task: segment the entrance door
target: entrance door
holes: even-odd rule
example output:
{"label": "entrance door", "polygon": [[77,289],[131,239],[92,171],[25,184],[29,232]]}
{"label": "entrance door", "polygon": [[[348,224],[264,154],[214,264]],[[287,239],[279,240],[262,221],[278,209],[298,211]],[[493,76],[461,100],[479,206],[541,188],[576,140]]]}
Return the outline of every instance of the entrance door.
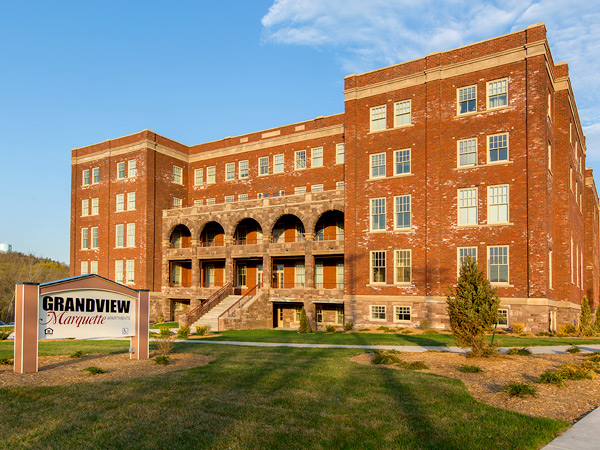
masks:
{"label": "entrance door", "polygon": [[278,264],[276,265],[275,274],[275,288],[280,288],[280,289],[284,288],[284,265],[282,264]]}

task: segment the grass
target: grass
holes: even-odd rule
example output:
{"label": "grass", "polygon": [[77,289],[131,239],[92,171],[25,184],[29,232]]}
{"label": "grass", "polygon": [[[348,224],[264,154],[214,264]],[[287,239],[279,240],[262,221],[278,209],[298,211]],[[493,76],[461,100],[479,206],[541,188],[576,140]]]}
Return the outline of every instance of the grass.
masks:
{"label": "grass", "polygon": [[[53,387],[20,386],[0,388],[0,408],[3,417],[0,423],[0,448],[34,448],[89,449],[122,448],[135,449],[160,448],[165,443],[174,448],[249,449],[472,449],[506,448],[517,449],[538,449],[569,425],[565,422],[527,416],[488,406],[473,399],[460,381],[419,372],[356,364],[349,359],[357,351],[350,349],[257,348],[210,345],[177,344],[175,350],[201,353],[216,358],[210,364],[188,370],[130,380],[105,382],[73,384]],[[57,341],[53,352],[67,355],[82,347],[83,340],[72,346]],[[102,340],[96,350],[86,349],[90,354],[115,347]]]}
{"label": "grass", "polygon": [[159,323],[155,323],[150,325],[149,328],[152,329],[160,329],[160,327],[167,326],[170,328],[179,328],[179,323],[177,322],[163,322]]}

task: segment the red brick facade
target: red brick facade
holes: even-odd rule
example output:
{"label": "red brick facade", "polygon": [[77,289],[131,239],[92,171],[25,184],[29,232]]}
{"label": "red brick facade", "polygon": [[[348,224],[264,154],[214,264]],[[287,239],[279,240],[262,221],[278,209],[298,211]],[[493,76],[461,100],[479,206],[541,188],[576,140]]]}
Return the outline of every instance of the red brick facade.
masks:
{"label": "red brick facade", "polygon": [[[358,326],[417,325],[425,321],[435,327],[447,326],[444,301],[448,286],[455,283],[461,255],[474,255],[498,291],[508,323],[523,323],[528,330],[554,330],[559,323],[576,323],[582,295],[587,295],[594,309],[599,305],[598,240],[598,199],[591,169],[585,169],[585,143],[566,64],[552,61],[543,24],[519,32],[363,74],[345,77],[345,113],[189,147],[147,131],[72,151],[71,269],[75,275],[97,263],[99,274],[140,287],[154,291],[154,315],[173,316],[202,304],[216,289],[230,282],[240,295],[260,284],[252,301],[221,316],[221,325],[228,327],[269,326],[296,327],[299,307],[303,306],[317,326],[353,321]],[[84,214],[84,201],[99,198],[99,214]],[[129,224],[135,224],[135,237],[128,239]],[[135,191],[135,208],[129,208],[130,193]],[[99,169],[98,183],[94,182],[94,167]],[[135,173],[127,170],[134,159]]]}

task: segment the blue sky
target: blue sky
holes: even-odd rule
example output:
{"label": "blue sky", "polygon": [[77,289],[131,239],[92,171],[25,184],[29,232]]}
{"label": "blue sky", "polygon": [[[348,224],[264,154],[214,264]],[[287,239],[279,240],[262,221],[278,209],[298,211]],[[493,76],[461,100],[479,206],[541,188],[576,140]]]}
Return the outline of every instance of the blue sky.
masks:
{"label": "blue sky", "polygon": [[9,242],[14,249],[69,262],[70,150],[148,128],[188,145],[343,112],[343,77],[478,41],[545,22],[555,62],[567,60],[581,119],[587,136],[587,166],[593,168],[600,183],[600,8],[595,1],[507,0],[503,1],[363,0],[287,0],[175,1],[17,1],[0,0],[0,156],[0,242]]}

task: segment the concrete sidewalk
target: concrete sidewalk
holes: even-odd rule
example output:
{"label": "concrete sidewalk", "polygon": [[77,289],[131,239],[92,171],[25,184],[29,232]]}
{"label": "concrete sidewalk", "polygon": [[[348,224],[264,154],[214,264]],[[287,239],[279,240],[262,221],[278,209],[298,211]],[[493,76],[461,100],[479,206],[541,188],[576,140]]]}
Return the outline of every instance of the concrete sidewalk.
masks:
{"label": "concrete sidewalk", "polygon": [[600,449],[600,408],[597,408],[577,422],[570,428],[561,435],[556,438],[549,444],[541,449],[544,450],[596,450]]}

